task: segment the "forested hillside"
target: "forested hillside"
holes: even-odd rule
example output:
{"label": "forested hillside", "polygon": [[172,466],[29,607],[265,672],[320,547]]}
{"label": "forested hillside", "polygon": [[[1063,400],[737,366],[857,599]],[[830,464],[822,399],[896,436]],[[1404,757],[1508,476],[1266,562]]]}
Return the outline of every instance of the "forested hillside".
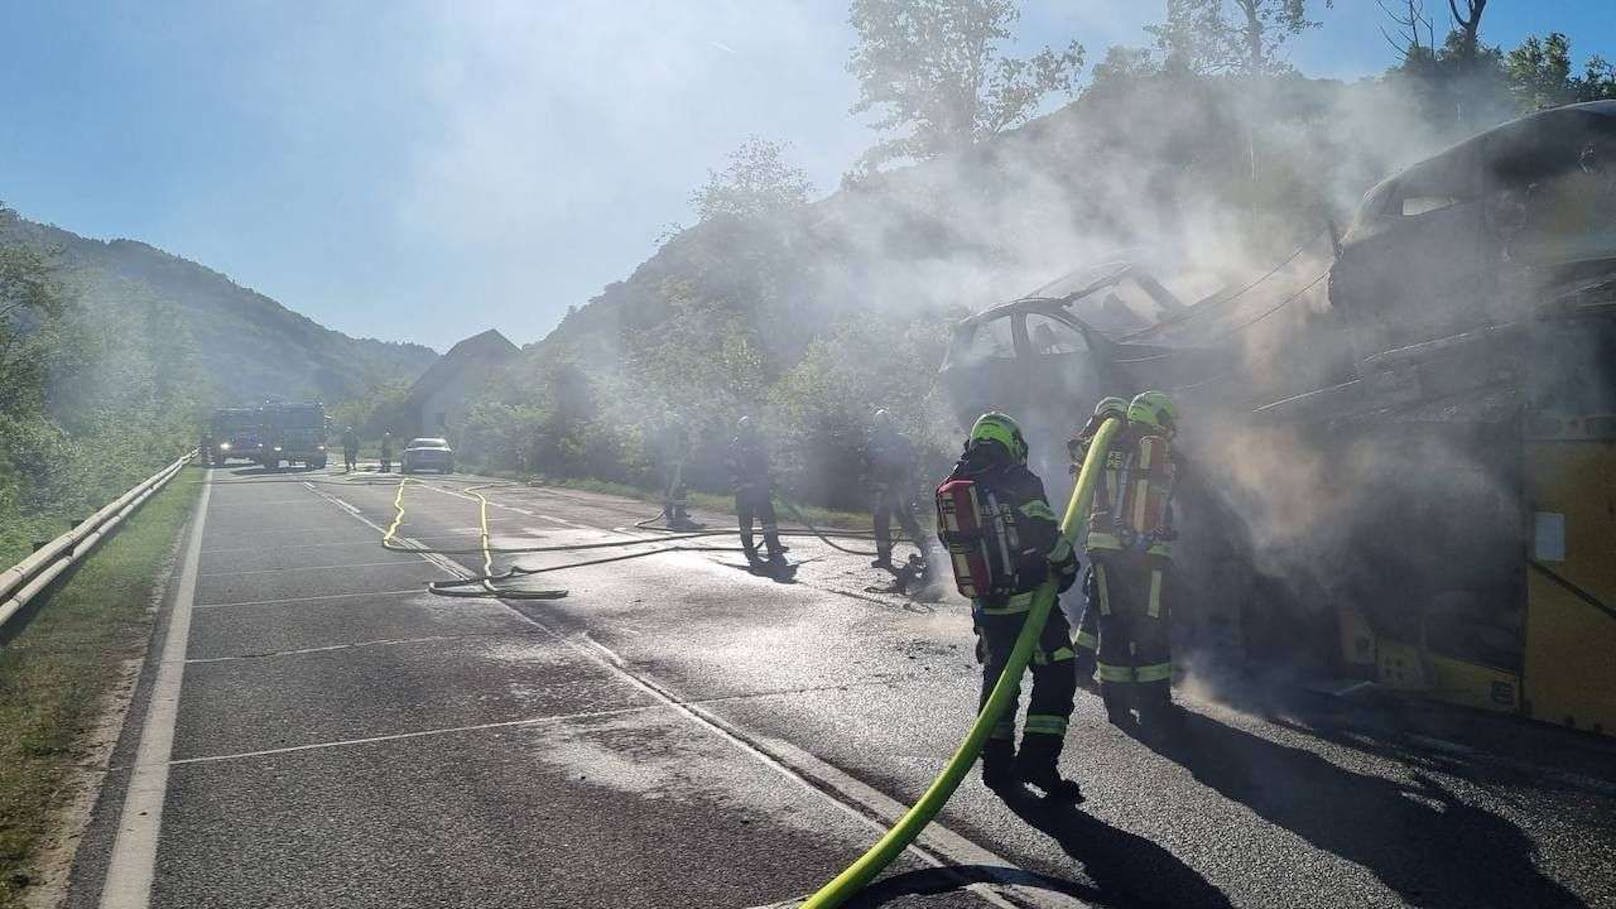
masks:
{"label": "forested hillside", "polygon": [[259,401],[269,397],[318,398],[334,404],[368,394],[375,387],[406,382],[425,369],[437,355],[425,347],[353,339],[324,328],[209,269],[137,242],[92,240],[23,219],[0,208],[0,563],[8,564],[33,539],[49,538],[195,443],[206,412],[214,406]]}
{"label": "forested hillside", "polygon": [[270,397],[338,401],[361,395],[378,383],[420,375],[437,355],[421,345],[352,338],[322,326],[258,292],[240,286],[216,271],[134,240],[103,241],[81,237],[65,230],[12,218],[0,230],[8,241],[25,236],[28,242],[57,251],[57,265],[88,315],[118,305],[133,293],[164,303],[184,322],[209,385],[209,397],[227,402],[249,402]]}
{"label": "forested hillside", "polygon": [[[1455,141],[1541,105],[1616,95],[1616,75],[1597,55],[1575,76],[1565,36],[1533,39],[1509,54],[1478,39],[1479,17],[1434,48],[1422,19],[1401,35],[1402,57],[1384,75],[1351,83],[1308,78],[1282,62],[1284,41],[1312,27],[1307,4],[1255,3],[1276,13],[1250,25],[1212,0],[1170,3],[1153,48],[1111,48],[1080,92],[1074,87],[1084,51],[1077,44],[1017,61],[994,55],[1016,17],[1013,3],[975,4],[985,18],[965,22],[945,16],[950,4],[860,0],[851,5],[860,40],[850,63],[863,91],[853,110],[881,112],[875,127],[898,136],[876,144],[834,193],[817,201],[783,145],[752,139],[692,197],[700,223],[672,233],[647,262],[575,311],[496,382],[457,433],[469,458],[496,466],[649,483],[655,475],[655,439],[670,420],[687,424],[696,446],[693,481],[710,489],[725,489],[721,452],[739,414],[759,415],[776,450],[776,467],[790,495],[837,506],[861,503],[856,456],[874,407],[889,407],[922,440],[932,465],[946,464],[957,444],[956,428],[932,383],[957,317],[1023,294],[1098,257],[1141,245],[1240,285],[1312,237],[1315,273],[1328,265],[1328,225],[1344,226],[1363,193],[1382,177]],[[1034,118],[1040,98],[1066,90],[1076,99]]]}

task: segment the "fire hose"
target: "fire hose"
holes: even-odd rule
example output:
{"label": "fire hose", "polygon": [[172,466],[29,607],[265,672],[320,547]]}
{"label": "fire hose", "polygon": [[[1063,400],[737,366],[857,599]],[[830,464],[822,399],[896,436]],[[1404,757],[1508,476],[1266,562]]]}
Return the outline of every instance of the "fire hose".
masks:
{"label": "fire hose", "polygon": [[[411,484],[425,485],[422,481],[400,476],[394,499],[394,516],[382,539],[382,546],[391,551],[419,554],[482,555],[482,572],[472,577],[428,583],[429,592],[450,597],[499,597],[511,599],[555,599],[565,597],[569,591],[563,588],[522,589],[498,585],[534,575],[615,562],[674,552],[741,552],[740,547],[703,545],[694,541],[717,536],[733,536],[734,530],[721,529],[663,533],[655,537],[557,545],[494,547],[490,541],[488,514],[489,501],[482,490],[510,485],[502,482],[480,483],[460,488],[459,493],[477,499],[479,544],[473,548],[450,548],[430,547],[400,540],[397,534],[406,517],[405,490]],[[540,568],[510,567],[498,573],[493,570],[493,554],[531,554],[616,549],[647,545],[654,548]],[[871,539],[867,534],[843,531],[826,532],[810,525],[807,531],[782,531],[781,536],[813,536],[842,551],[849,551],[831,542],[827,537],[834,536],[846,539]]]}
{"label": "fire hose", "polygon": [[[1009,706],[1047,618],[1057,599],[1057,580],[1052,578],[1039,586],[1004,671],[965,739],[925,793],[874,846],[802,904],[801,909],[835,909],[857,893],[913,842],[946,803],[977,758],[995,723]],[[1061,522],[1060,531],[1067,541],[1074,543],[1086,516],[1105,456],[1121,424],[1115,417],[1104,422],[1093,440]]]}

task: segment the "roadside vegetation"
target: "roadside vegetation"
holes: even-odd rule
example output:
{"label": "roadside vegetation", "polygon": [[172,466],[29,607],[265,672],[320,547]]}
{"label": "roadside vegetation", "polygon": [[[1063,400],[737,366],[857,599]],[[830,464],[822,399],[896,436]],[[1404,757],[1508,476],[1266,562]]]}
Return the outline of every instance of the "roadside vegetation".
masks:
{"label": "roadside vegetation", "polygon": [[0,908],[21,905],[22,896],[33,880],[29,862],[52,829],[53,818],[72,796],[67,784],[72,768],[89,756],[87,738],[124,663],[144,653],[150,632],[150,607],[163,568],[199,491],[200,469],[190,467],[152,498],[39,605],[30,623],[0,651],[0,784]]}

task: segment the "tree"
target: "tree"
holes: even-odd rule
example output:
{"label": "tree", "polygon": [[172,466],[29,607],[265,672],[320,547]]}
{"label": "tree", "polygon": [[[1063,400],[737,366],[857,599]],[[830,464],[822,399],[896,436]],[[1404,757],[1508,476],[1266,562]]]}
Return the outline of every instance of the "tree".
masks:
{"label": "tree", "polygon": [[1450,56],[1464,66],[1472,66],[1477,62],[1481,52],[1479,41],[1479,33],[1482,16],[1489,0],[1464,0],[1465,12],[1461,13],[1458,0],[1448,0],[1450,12],[1456,27],[1450,34],[1448,44]]}
{"label": "tree", "polygon": [[1564,104],[1616,98],[1616,69],[1603,57],[1595,55],[1586,60],[1583,76],[1573,76],[1570,42],[1564,33],[1554,32],[1544,37],[1530,36],[1504,58],[1504,64],[1510,90],[1523,110],[1535,110]]}
{"label": "tree", "polygon": [[785,158],[786,144],[751,136],[729,155],[729,164],[722,172],[710,171],[707,183],[692,194],[691,200],[702,222],[718,216],[730,216],[748,219],[788,210],[805,204],[814,189],[804,170],[789,163]]}
{"label": "tree", "polygon": [[[53,256],[26,241],[0,237],[0,412],[15,412],[42,406],[48,370],[49,335],[65,312],[66,304],[55,277]],[[0,204],[0,225],[13,226],[17,220],[15,213]]]}
{"label": "tree", "polygon": [[1536,36],[1528,36],[1520,46],[1509,52],[1504,62],[1510,89],[1523,109],[1532,110],[1568,103],[1571,99],[1571,66],[1569,41],[1563,33],[1555,32],[1542,39]]}
{"label": "tree", "polygon": [[[1202,75],[1237,73],[1250,76],[1269,75],[1287,71],[1291,68],[1279,58],[1281,49],[1292,38],[1321,24],[1307,15],[1307,0],[1168,0],[1166,22],[1146,28],[1154,37],[1168,67]],[[1324,0],[1327,7],[1333,5],[1333,0]]]}
{"label": "tree", "polygon": [[1389,5],[1387,0],[1376,1],[1393,26],[1393,31],[1381,30],[1382,37],[1399,53],[1400,63],[1397,69],[1405,73],[1428,74],[1436,62],[1436,54],[1434,36],[1434,26],[1424,7],[1423,0],[1404,0],[1399,8]]}
{"label": "tree", "polygon": [[879,132],[906,131],[901,135],[882,141],[864,155],[860,166],[869,170],[896,159],[923,160],[964,148],[1028,119],[1045,97],[1056,92],[1071,94],[1085,51],[1075,40],[1059,51],[1049,47],[1026,59],[1000,55],[998,45],[1009,38],[1020,11],[1012,0],[854,0],[849,18],[859,37],[847,69],[859,79],[860,96],[851,109],[854,114],[879,112],[871,127]]}

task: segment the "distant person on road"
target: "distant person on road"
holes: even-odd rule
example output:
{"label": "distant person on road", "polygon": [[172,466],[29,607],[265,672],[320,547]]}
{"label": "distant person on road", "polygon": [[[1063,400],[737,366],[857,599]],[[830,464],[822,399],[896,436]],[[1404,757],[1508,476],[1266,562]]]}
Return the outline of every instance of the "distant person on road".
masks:
{"label": "distant person on road", "polygon": [[345,472],[351,472],[357,469],[357,460],[360,442],[357,434],[352,426],[347,426],[344,431],[341,439],[343,451]]}
{"label": "distant person on road", "polygon": [[889,411],[883,408],[875,411],[865,454],[865,469],[873,500],[872,513],[877,557],[870,565],[891,571],[895,569],[892,559],[891,519],[895,516],[904,533],[925,559],[926,549],[913,504],[915,450],[908,438],[903,435]]}
{"label": "distant person on road", "polygon": [[[1053,575],[1061,592],[1070,587],[1077,577],[1078,561],[1070,541],[1063,536],[1040,479],[1027,468],[1028,447],[1016,421],[1003,413],[992,412],[982,415],[973,426],[962,455],[938,493],[940,531],[962,590],[972,589],[972,614],[983,671],[979,708],[985,705],[1004,671],[1040,586]],[[1076,685],[1069,625],[1059,607],[1050,609],[1031,659],[1032,690],[1018,755],[1015,746],[1016,699],[995,724],[982,751],[982,779],[989,788],[1001,792],[1026,784],[1040,788],[1048,799],[1058,802],[1082,801],[1080,785],[1060,776],[1058,764],[1074,702]],[[961,503],[969,503],[970,515],[960,515]]]}
{"label": "distant person on road", "polygon": [[689,518],[687,492],[683,477],[684,467],[690,451],[690,442],[688,434],[682,422],[675,418],[668,423],[661,434],[660,443],[660,457],[664,478],[664,499],[663,517],[669,527],[678,530],[694,529],[697,525]]}
{"label": "distant person on road", "polygon": [[[742,416],[737,424],[737,433],[731,443],[728,458],[736,500],[736,509],[742,546],[749,563],[755,568],[766,565],[780,567],[785,565],[784,550],[780,542],[776,516],[772,503],[772,486],[769,474],[769,463],[763,440],[751,416]],[[761,523],[769,558],[767,564],[759,558],[753,535],[754,518]]]}
{"label": "distant person on road", "polygon": [[381,473],[390,473],[392,468],[393,440],[390,431],[384,431],[380,444],[379,460]]}

